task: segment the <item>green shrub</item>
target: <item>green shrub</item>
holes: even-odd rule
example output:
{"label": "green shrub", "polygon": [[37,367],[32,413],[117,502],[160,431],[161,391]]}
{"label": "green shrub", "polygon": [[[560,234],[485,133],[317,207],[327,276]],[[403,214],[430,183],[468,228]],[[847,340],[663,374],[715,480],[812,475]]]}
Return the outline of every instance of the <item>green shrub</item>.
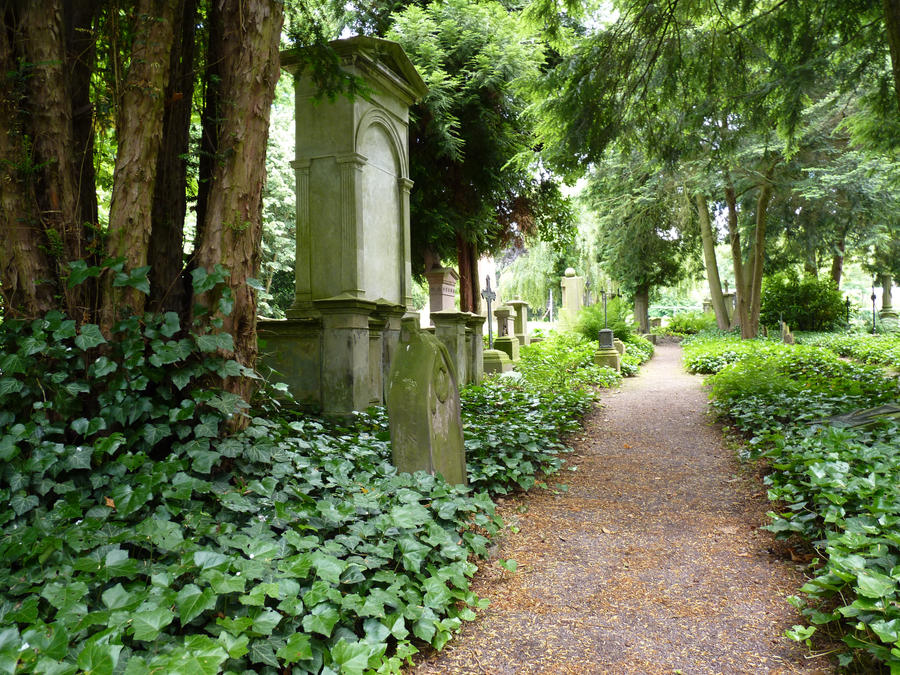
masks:
{"label": "green shrub", "polygon": [[666,335],[680,336],[691,335],[707,330],[716,328],[716,321],[714,313],[710,312],[695,312],[682,312],[674,315],[666,326],[662,328],[662,333]]}
{"label": "green shrub", "polygon": [[[751,448],[764,454],[772,469],[765,479],[770,500],[778,504],[767,528],[780,537],[801,536],[815,547],[823,562],[809,568],[810,580],[801,589],[807,599],[790,598],[811,624],[786,632],[792,639],[803,640],[821,627],[840,634],[853,651],[839,655],[839,663],[847,667],[855,658],[859,667],[867,672],[879,671],[878,663],[900,671],[900,604],[900,537],[896,531],[900,521],[900,422],[884,418],[861,427],[847,428],[826,419],[834,415],[900,401],[900,385],[878,367],[845,361],[825,346],[755,343],[757,349],[746,352],[709,379],[714,408],[750,437]],[[700,339],[695,350],[699,355],[705,346],[710,354],[709,339]],[[820,345],[830,342],[826,335],[813,338]],[[733,351],[736,346],[730,340],[725,346]],[[836,347],[848,346],[840,338]]]}
{"label": "green shrub", "polygon": [[817,279],[811,276],[800,280],[794,272],[784,272],[764,278],[761,299],[760,323],[766,326],[775,327],[779,326],[779,320],[783,320],[793,330],[809,331],[828,330],[844,324],[846,317],[846,307],[842,296],[833,279]]}
{"label": "green shrub", "polygon": [[551,392],[574,388],[591,391],[594,386],[609,387],[619,383],[621,377],[612,369],[595,365],[593,359],[597,346],[596,340],[592,341],[577,334],[567,333],[555,333],[542,342],[524,346],[520,350],[520,360],[516,367],[532,390],[544,390]]}
{"label": "green shrub", "polygon": [[635,332],[635,328],[631,311],[626,302],[620,297],[608,299],[606,313],[606,324],[604,324],[604,311],[603,304],[599,303],[583,308],[579,313],[576,319],[575,331],[579,333],[589,340],[595,342],[597,341],[599,332],[605,325],[614,332],[614,336],[624,341]]}

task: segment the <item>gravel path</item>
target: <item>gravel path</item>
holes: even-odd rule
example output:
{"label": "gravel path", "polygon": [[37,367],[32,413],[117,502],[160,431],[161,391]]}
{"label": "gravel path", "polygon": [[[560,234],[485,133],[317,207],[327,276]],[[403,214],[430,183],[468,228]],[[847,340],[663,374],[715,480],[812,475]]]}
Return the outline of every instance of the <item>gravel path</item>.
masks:
{"label": "gravel path", "polygon": [[575,452],[556,482],[569,484],[568,491],[543,491],[507,501],[500,507],[506,521],[520,529],[501,541],[497,556],[518,561],[517,573],[505,572],[496,562],[482,566],[473,589],[492,604],[440,653],[429,654],[412,672],[419,675],[443,673],[575,673],[831,673],[828,657],[808,658],[808,652],[783,637],[784,630],[799,622],[794,609],[783,600],[805,581],[800,567],[774,552],[780,549],[769,534],[759,530],[768,509],[759,477],[740,464],[706,417],[706,396],[700,378],[683,373],[679,345],[661,345],[640,376],[604,395],[603,406],[587,418],[585,431],[573,440]]}

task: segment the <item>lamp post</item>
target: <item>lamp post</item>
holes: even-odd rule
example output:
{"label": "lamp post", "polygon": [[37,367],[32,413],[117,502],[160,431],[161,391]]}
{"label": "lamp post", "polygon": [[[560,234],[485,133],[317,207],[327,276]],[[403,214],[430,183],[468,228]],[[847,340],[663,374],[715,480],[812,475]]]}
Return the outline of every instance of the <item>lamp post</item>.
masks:
{"label": "lamp post", "polygon": [[849,297],[849,296],[845,298],[846,314],[846,322],[849,328],[850,322],[850,317],[851,301]]}

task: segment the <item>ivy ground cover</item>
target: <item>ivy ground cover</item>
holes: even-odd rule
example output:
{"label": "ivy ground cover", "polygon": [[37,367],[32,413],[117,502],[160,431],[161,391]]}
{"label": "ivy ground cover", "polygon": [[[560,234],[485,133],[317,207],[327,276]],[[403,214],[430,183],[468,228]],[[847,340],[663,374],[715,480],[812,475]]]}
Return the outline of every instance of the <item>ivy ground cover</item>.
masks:
{"label": "ivy ground cover", "polygon": [[[0,525],[0,673],[336,673],[395,672],[424,643],[440,648],[482,602],[468,589],[476,558],[485,554],[489,537],[501,527],[490,495],[533,485],[540,475],[558,470],[564,448],[560,438],[590,406],[595,393],[563,345],[527,357],[534,373],[555,371],[555,381],[500,378],[462,392],[471,488],[447,485],[439,476],[399,474],[389,463],[388,430],[382,411],[372,411],[344,429],[301,414],[271,396],[261,397],[244,432],[224,438],[221,432],[235,400],[202,384],[209,375],[241,375],[241,366],[216,355],[228,336],[196,334],[180,325],[175,314],[117,323],[109,341],[92,324],[80,327],[59,313],[28,324],[6,321],[0,328]],[[616,376],[597,371],[596,380],[611,384]]]}
{"label": "ivy ground cover", "polygon": [[781,537],[797,536],[809,541],[820,557],[809,569],[810,580],[792,600],[808,621],[789,632],[791,638],[806,641],[818,629],[841,637],[850,649],[839,656],[841,665],[854,665],[868,671],[884,667],[900,673],[900,442],[900,423],[887,417],[859,426],[849,426],[826,418],[860,409],[899,402],[898,380],[877,367],[844,360],[828,348],[807,345],[749,344],[740,358],[721,358],[731,348],[706,338],[686,349],[686,361],[708,369],[718,359],[726,361],[709,380],[714,409],[748,437],[753,453],[766,459],[772,469],[766,478],[769,498],[777,505],[768,528]]}

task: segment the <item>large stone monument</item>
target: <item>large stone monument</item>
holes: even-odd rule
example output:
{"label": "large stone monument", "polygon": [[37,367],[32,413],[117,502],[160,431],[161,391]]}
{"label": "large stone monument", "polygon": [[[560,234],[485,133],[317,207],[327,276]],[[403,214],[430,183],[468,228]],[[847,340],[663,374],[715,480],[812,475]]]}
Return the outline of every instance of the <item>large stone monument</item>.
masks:
{"label": "large stone monument", "polygon": [[467,477],[458,388],[454,365],[446,348],[433,335],[419,329],[417,317],[409,317],[403,320],[403,337],[389,375],[387,391],[387,408],[389,416],[393,463],[399,470],[409,472],[424,471],[432,474],[439,473],[451,484],[467,483]]}
{"label": "large stone monument", "polygon": [[345,71],[362,80],[365,93],[350,100],[341,96],[330,102],[316,100],[317,89],[298,50],[282,52],[282,67],[294,75],[296,118],[296,243],[295,296],[286,321],[260,321],[261,361],[285,381],[298,400],[320,406],[324,412],[341,415],[384,401],[384,384],[398,346],[401,318],[412,308],[409,215],[408,107],[427,92],[424,83],[398,44],[377,38],[355,37],[331,43]]}
{"label": "large stone monument", "polygon": [[893,280],[891,274],[886,274],[881,276],[882,288],[882,307],[878,313],[884,328],[891,330],[895,330],[898,326],[898,318],[900,315],[893,307],[892,302],[892,290]]}
{"label": "large stone monument", "polygon": [[576,317],[583,307],[584,285],[584,278],[576,276],[574,268],[566,268],[565,275],[561,280],[562,292],[562,306],[559,311],[559,321],[560,327],[564,330],[572,330],[576,323]]}

